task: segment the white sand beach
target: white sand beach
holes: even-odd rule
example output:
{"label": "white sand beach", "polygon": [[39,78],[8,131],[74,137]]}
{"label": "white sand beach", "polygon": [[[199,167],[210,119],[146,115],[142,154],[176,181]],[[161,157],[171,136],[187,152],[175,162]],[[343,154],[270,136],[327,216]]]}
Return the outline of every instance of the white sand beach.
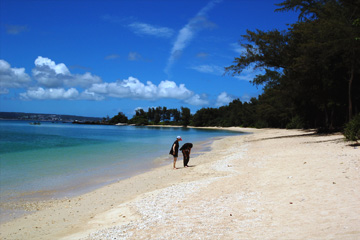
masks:
{"label": "white sand beach", "polygon": [[350,146],[341,134],[318,135],[311,131],[293,130],[231,128],[232,130],[250,132],[254,134],[227,137],[213,142],[211,151],[190,159],[189,168],[182,168],[182,155],[176,164],[180,169],[172,170],[172,160],[169,155],[169,165],[118,182],[75,198],[37,203],[27,207],[35,212],[26,216],[0,225],[1,239],[163,239],[360,239],[360,147]]}

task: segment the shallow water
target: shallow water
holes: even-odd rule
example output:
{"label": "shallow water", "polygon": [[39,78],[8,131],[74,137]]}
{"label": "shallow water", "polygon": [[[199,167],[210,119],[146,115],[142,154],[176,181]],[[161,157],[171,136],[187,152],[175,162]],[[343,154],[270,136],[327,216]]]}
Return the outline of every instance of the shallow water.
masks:
{"label": "shallow water", "polygon": [[134,175],[162,165],[172,163],[172,158],[168,154],[171,146],[177,135],[181,135],[184,141],[180,143],[180,147],[183,143],[190,142],[194,143],[194,149],[200,152],[209,150],[209,143],[213,138],[238,134],[228,131],[208,130],[176,127],[171,128],[124,126],[80,125],[76,124],[43,122],[39,125],[31,125],[26,121],[0,121],[0,203],[23,200],[44,200],[52,198],[70,197],[87,192],[99,187]]}

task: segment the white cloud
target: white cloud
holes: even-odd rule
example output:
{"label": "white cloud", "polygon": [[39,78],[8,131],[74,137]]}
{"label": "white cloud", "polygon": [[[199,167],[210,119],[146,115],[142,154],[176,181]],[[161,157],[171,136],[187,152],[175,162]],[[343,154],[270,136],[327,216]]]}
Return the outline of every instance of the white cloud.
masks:
{"label": "white cloud", "polygon": [[186,88],[184,84],[180,84],[179,86],[174,82],[166,80],[161,82],[158,86],[154,85],[152,82],[148,81],[144,84],[137,79],[133,77],[129,77],[128,79],[122,80],[117,81],[112,83],[107,83],[93,84],[88,90],[88,92],[105,96],[120,98],[147,99],[153,100],[163,98],[170,98],[183,100],[193,96],[194,93]]}
{"label": "white cloud", "polygon": [[93,84],[88,90],[89,92],[93,92],[97,94],[101,94],[112,97],[121,98],[147,99],[153,99],[156,95],[157,87],[149,81],[148,81],[146,85],[141,82],[137,79],[133,77],[129,77],[128,79],[116,81],[117,82],[107,83]]}
{"label": "white cloud", "polygon": [[168,73],[175,60],[180,56],[182,52],[193,38],[198,31],[205,28],[213,28],[215,24],[209,22],[206,17],[207,12],[211,10],[216,4],[223,0],[211,0],[205,7],[199,11],[197,15],[188,22],[179,32],[171,50],[167,65],[165,71]]}
{"label": "white cloud", "polygon": [[191,97],[185,100],[185,102],[192,105],[199,106],[207,105],[209,104],[208,100],[207,100],[205,95],[199,96],[201,95],[196,94]]}
{"label": "white cloud", "polygon": [[185,87],[185,84],[180,84],[178,87],[175,82],[166,80],[165,81],[161,81],[161,82],[158,87],[158,97],[161,98],[169,98],[182,99],[186,99],[193,95],[193,92],[189,90]]}
{"label": "white cloud", "polygon": [[43,100],[47,99],[58,100],[60,99],[73,100],[77,99],[79,96],[79,92],[75,88],[71,88],[67,90],[66,90],[62,88],[53,88],[45,89],[41,87],[39,87],[39,88],[26,90],[28,91],[20,94],[20,97],[25,100],[35,99],[38,100]]}
{"label": "white cloud", "polygon": [[[81,93],[75,88],[66,89],[62,87],[54,88],[50,88],[40,87],[28,89],[26,92],[20,94],[21,99],[25,100],[29,100],[33,99],[38,100],[43,100],[47,99],[52,100],[57,100],[61,99],[66,100],[103,100],[108,97],[119,98],[146,99],[144,100],[169,99],[178,99],[193,105],[203,105],[209,103],[204,98],[194,94],[191,90],[187,89],[184,84],[177,85],[175,82],[167,80],[160,82],[158,86],[149,81],[144,83],[133,77],[129,77],[128,79],[107,83],[96,83],[82,92]],[[85,74],[84,78],[86,78]]]}
{"label": "white cloud", "polygon": [[154,26],[149,24],[137,22],[135,22],[128,25],[134,32],[135,33],[141,35],[147,35],[164,38],[169,38],[173,36],[174,32],[175,31],[171,29],[166,27],[162,27]]}
{"label": "white cloud", "polygon": [[216,106],[223,106],[228,104],[234,100],[234,98],[230,96],[225,92],[223,92],[217,97]]}
{"label": "white cloud", "polygon": [[95,83],[99,83],[102,82],[101,78],[88,72],[84,74],[71,74],[69,70],[65,64],[61,63],[57,64],[50,59],[39,56],[35,61],[35,68],[32,70],[33,76],[41,86],[49,88],[59,88],[65,86],[73,87],[77,86],[84,87],[88,87]]}
{"label": "white cloud", "polygon": [[105,99],[105,97],[99,94],[97,94],[88,90],[87,88],[85,91],[80,94],[79,99],[84,100],[93,100],[100,101]]}
{"label": "white cloud", "polygon": [[69,81],[65,81],[65,85],[68,86],[73,87],[77,86],[84,87],[82,88],[88,87],[95,83],[100,83],[102,82],[101,78],[88,72],[87,72],[83,74],[77,74],[71,75],[74,77]]}
{"label": "white cloud", "polygon": [[25,69],[23,68],[12,68],[10,64],[4,60],[0,60],[0,94],[6,94],[9,92],[8,88],[20,88],[28,86],[28,85],[31,81],[29,75],[25,73]]}
{"label": "white cloud", "polygon": [[201,65],[197,66],[194,66],[190,68],[193,69],[199,72],[206,73],[208,73],[218,75],[222,75],[224,72],[224,68],[219,66],[213,65]]}
{"label": "white cloud", "polygon": [[[193,105],[202,105],[209,104],[205,95],[201,96],[186,88],[185,84],[177,84],[173,81],[165,80],[156,85],[149,81],[144,83],[136,78],[132,77],[114,82],[102,82],[101,78],[88,72],[84,74],[72,74],[64,63],[57,64],[50,59],[39,56],[35,61],[35,68],[32,70],[34,78],[39,83],[20,94],[20,98],[24,100],[46,100],[103,100],[108,97],[113,98],[125,98],[150,100],[165,99],[177,99]],[[13,88],[28,87],[31,79],[25,72],[25,68],[12,68],[5,60],[0,60],[0,78],[1,76],[0,94],[5,94],[9,92],[8,88]],[[80,90],[78,87],[84,87]]]}

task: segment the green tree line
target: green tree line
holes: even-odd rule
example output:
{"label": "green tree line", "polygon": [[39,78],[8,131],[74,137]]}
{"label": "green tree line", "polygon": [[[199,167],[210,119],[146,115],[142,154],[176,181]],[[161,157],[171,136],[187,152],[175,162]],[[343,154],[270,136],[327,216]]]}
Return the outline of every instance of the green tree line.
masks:
{"label": "green tree line", "polygon": [[167,109],[167,107],[158,107],[154,108],[148,108],[147,112],[142,109],[137,109],[134,116],[129,120],[124,113],[120,112],[115,116],[109,120],[109,124],[114,124],[123,123],[139,125],[181,125],[186,126],[190,124],[191,117],[190,109],[185,107],[181,107],[181,112],[177,109]]}

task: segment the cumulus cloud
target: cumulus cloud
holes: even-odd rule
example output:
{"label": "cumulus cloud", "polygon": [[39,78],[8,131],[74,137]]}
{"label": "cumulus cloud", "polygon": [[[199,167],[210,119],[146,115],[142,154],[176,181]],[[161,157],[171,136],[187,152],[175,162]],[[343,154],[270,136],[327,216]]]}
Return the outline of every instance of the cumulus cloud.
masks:
{"label": "cumulus cloud", "polygon": [[86,90],[81,93],[79,97],[80,100],[91,100],[100,101],[105,99],[105,97],[99,94],[97,94],[88,90],[87,88]]}
{"label": "cumulus cloud", "polygon": [[73,88],[67,89],[67,90],[63,88],[47,88],[37,87],[39,88],[34,88],[30,89],[23,93],[20,93],[20,99],[25,100],[94,100],[98,101],[103,100],[106,98],[103,96],[87,90],[86,90],[80,93],[77,89]]}
{"label": "cumulus cloud", "polygon": [[66,86],[71,87],[79,86],[85,88],[90,86],[95,83],[98,83],[102,82],[101,78],[88,72],[84,74],[71,74],[69,70],[65,64],[61,63],[57,64],[50,59],[39,56],[35,61],[35,68],[32,70],[33,76],[35,79],[41,86],[49,88],[58,88]]}
{"label": "cumulus cloud", "polygon": [[146,23],[136,22],[135,22],[128,25],[133,32],[139,35],[148,35],[163,38],[169,38],[173,36],[174,32],[175,31],[171,29],[166,27],[162,27],[151,25]]}
{"label": "cumulus cloud", "polygon": [[169,98],[182,99],[186,99],[192,96],[193,94],[193,92],[189,90],[185,87],[185,84],[180,84],[178,87],[175,82],[166,80],[167,81],[161,81],[161,82],[158,87],[158,97],[161,98]]}
{"label": "cumulus cloud", "polygon": [[103,100],[107,98],[125,98],[150,100],[165,99],[176,99],[194,105],[204,105],[208,104],[207,97],[201,94],[201,96],[186,88],[185,84],[178,84],[175,82],[167,80],[162,81],[157,85],[149,81],[142,83],[139,79],[132,77],[114,82],[102,82],[101,78],[88,72],[84,74],[72,74],[64,63],[56,63],[49,58],[39,57],[35,61],[35,67],[32,71],[33,77],[36,81],[30,89],[29,86],[31,82],[31,78],[26,74],[24,68],[12,68],[5,60],[0,60],[0,77],[1,81],[0,90],[0,94],[5,94],[9,92],[8,88],[28,88],[26,91],[20,94],[20,99],[25,100]]}
{"label": "cumulus cloud", "polygon": [[137,79],[132,77],[125,80],[108,83],[93,84],[88,90],[89,92],[93,92],[97,94],[101,94],[106,95],[111,97],[122,98],[147,99],[151,99],[155,97],[156,91],[156,86],[149,81],[148,81],[146,85],[141,82]]}
{"label": "cumulus cloud", "polygon": [[230,96],[225,92],[223,92],[217,97],[216,106],[223,106],[228,104],[234,100],[234,98]]}
{"label": "cumulus cloud", "polygon": [[207,99],[206,95],[199,96],[201,95],[198,94],[196,94],[191,97],[185,100],[185,102],[192,105],[199,106],[208,105],[209,103]]}
{"label": "cumulus cloud", "polygon": [[115,81],[117,82],[107,83],[93,84],[88,90],[88,92],[100,95],[118,98],[148,99],[153,100],[163,98],[170,98],[183,100],[191,97],[194,93],[186,88],[184,84],[180,84],[179,86],[174,82],[166,80],[161,82],[158,86],[147,80],[146,84],[141,82],[137,79],[133,77],[129,77],[128,79]]}
{"label": "cumulus cloud", "polygon": [[31,81],[31,79],[29,75],[25,73],[25,69],[23,68],[12,68],[10,64],[4,60],[0,60],[0,94],[6,94],[9,92],[8,88],[20,88],[28,86],[28,85]]}
{"label": "cumulus cloud", "polygon": [[184,84],[177,85],[175,82],[167,80],[160,82],[157,86],[150,81],[144,83],[133,77],[129,77],[128,79],[111,82],[96,83],[91,86],[80,93],[77,89],[73,88],[68,89],[62,88],[47,88],[39,87],[30,89],[20,95],[22,100],[29,100],[33,99],[38,100],[46,100],[44,99],[57,100],[61,99],[68,100],[103,100],[108,97],[115,98],[125,98],[149,100],[166,99],[177,99],[192,105],[204,105],[209,104],[205,96],[201,96],[186,88]]}
{"label": "cumulus cloud", "polygon": [[73,79],[70,80],[72,81],[66,81],[65,84],[67,86],[73,86],[87,87],[93,84],[94,83],[98,83],[102,82],[101,78],[88,72],[84,73],[86,74],[77,74],[73,75]]}
{"label": "cumulus cloud", "polygon": [[205,7],[199,11],[197,15],[188,22],[179,32],[171,50],[166,69],[164,71],[168,73],[175,60],[180,56],[182,52],[193,38],[197,32],[203,29],[208,28],[214,28],[215,24],[214,24],[207,20],[206,14],[218,3],[223,0],[211,0]]}
{"label": "cumulus cloud", "polygon": [[73,100],[78,98],[79,94],[78,90],[74,88],[69,88],[71,89],[66,90],[63,88],[51,88],[45,89],[47,88],[37,87],[39,88],[30,89],[25,92],[20,94],[20,97],[25,100],[35,99],[38,100],[43,100],[48,99],[57,100],[62,99]]}

